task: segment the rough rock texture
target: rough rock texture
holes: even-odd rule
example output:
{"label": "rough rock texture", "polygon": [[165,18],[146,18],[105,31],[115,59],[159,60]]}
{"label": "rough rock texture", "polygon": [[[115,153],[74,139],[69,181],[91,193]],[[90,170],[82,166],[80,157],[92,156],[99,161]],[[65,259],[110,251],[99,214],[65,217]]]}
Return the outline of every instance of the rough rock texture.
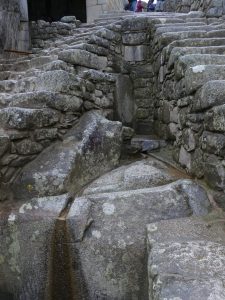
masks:
{"label": "rough rock texture", "polygon": [[67,192],[78,192],[83,186],[103,173],[117,166],[120,156],[120,152],[122,139],[121,135],[122,131],[121,123],[117,122],[112,122],[107,120],[96,112],[91,112],[84,115],[79,121],[80,122],[66,134],[62,142],[57,142],[44,151],[33,161],[26,166],[14,183],[13,187],[14,195],[14,199],[19,200],[36,196],[47,196],[58,195]]}
{"label": "rough rock texture", "polygon": [[192,299],[224,299],[225,291],[223,283],[224,279],[224,268],[225,251],[224,247],[225,243],[224,234],[224,214],[220,215],[210,215],[202,219],[196,217],[165,221],[150,224],[147,228],[148,236],[149,257],[148,262],[149,284],[149,299],[163,299],[167,298]]}
{"label": "rough rock texture", "polygon": [[[206,215],[210,209],[209,201],[203,188],[192,180],[181,180],[165,166],[157,162],[144,161],[121,167],[105,175],[94,182],[90,182],[117,165],[120,153],[122,127],[120,123],[104,119],[99,113],[109,119],[119,120],[132,129],[123,128],[123,138],[129,142],[134,132],[144,135],[160,136],[146,144],[142,138],[133,138],[134,144],[141,144],[142,151],[154,150],[158,140],[158,146],[169,144],[173,152],[174,159],[190,173],[207,181],[210,186],[220,191],[225,190],[224,135],[224,61],[225,46],[223,18],[205,17],[202,12],[138,14],[128,13],[107,13],[94,23],[77,27],[76,23],[37,23],[37,32],[32,55],[6,61],[0,59],[0,167],[2,226],[2,250],[7,257],[0,257],[0,274],[4,274],[4,280],[0,290],[4,299],[13,295],[17,299],[44,299],[44,294],[55,300],[79,298],[84,299],[147,299],[147,252],[145,242],[145,228],[147,224],[164,220]],[[224,294],[222,283],[224,279],[224,243],[215,239],[220,229],[208,233],[203,229],[201,234],[189,234],[183,229],[192,225],[183,220],[177,234],[171,227],[171,241],[160,242],[153,246],[150,256],[158,269],[157,273],[150,261],[150,284],[156,274],[178,274],[182,276],[162,281],[164,285],[160,296],[160,281],[155,282],[156,299],[172,297],[186,298],[187,290],[193,292],[190,298],[216,298]],[[49,220],[46,229],[41,227],[40,249],[32,247],[35,259],[25,260],[27,247],[38,226]],[[47,213],[34,203],[41,197],[52,202]],[[37,225],[32,228],[32,220],[36,220],[36,211],[40,212]],[[21,228],[14,233],[12,223]],[[183,234],[188,235],[181,239],[174,238]],[[27,274],[32,274],[31,283],[27,278]],[[16,199],[17,203],[11,208],[12,202]],[[204,257],[200,256],[205,246]],[[51,258],[50,266],[46,254]],[[205,282],[203,273],[208,274]],[[29,212],[26,216],[21,211]]]}
{"label": "rough rock texture", "polygon": [[149,161],[143,161],[121,167],[107,174],[93,183],[83,192],[83,196],[75,199],[67,218],[68,229],[70,237],[70,248],[73,266],[77,258],[79,262],[79,268],[73,268],[74,280],[78,280],[76,274],[82,274],[83,283],[81,277],[79,282],[83,288],[82,295],[88,295],[88,299],[147,299],[146,265],[145,230],[146,224],[157,220],[179,218],[193,215],[204,215],[208,213],[210,206],[206,192],[193,182],[188,180],[182,180],[166,185],[168,181],[175,180],[174,176],[169,175],[169,170],[161,164]]}
{"label": "rough rock texture", "polygon": [[157,9],[165,11],[173,11],[186,13],[190,11],[197,11],[197,10],[201,11],[208,17],[218,17],[222,16],[225,12],[225,4],[224,0],[216,0],[206,1],[202,0],[198,1],[194,0],[172,0],[174,1],[168,0],[164,0],[166,1],[157,1],[162,3],[157,5]]}
{"label": "rough rock texture", "polygon": [[[0,263],[0,298],[5,299],[42,299],[46,297],[53,299],[62,299],[59,294],[55,297],[56,286],[60,285],[57,275],[63,273],[59,277],[62,282],[62,286],[67,287],[67,293],[62,288],[64,299],[73,299],[74,284],[71,289],[69,272],[66,271],[70,263],[69,253],[66,247],[67,242],[66,238],[67,232],[64,221],[70,206],[73,194],[80,191],[82,187],[100,175],[117,166],[120,155],[122,128],[121,123],[109,121],[96,112],[91,112],[84,115],[76,126],[70,130],[63,140],[52,145],[50,151],[44,152],[35,160],[26,166],[11,188],[1,190],[1,198],[0,213],[1,219],[0,226],[1,230]],[[62,271],[58,270],[58,262]],[[25,151],[29,148],[26,144]]]}
{"label": "rough rock texture", "polygon": [[44,299],[46,292],[50,289],[49,276],[49,271],[51,268],[52,245],[54,234],[56,220],[63,209],[66,206],[68,195],[60,195],[60,196],[31,199],[26,202],[21,202],[17,205],[11,203],[10,208],[6,206],[2,205],[0,214],[1,218],[0,224],[1,228],[0,235],[1,239],[0,252],[0,299]]}

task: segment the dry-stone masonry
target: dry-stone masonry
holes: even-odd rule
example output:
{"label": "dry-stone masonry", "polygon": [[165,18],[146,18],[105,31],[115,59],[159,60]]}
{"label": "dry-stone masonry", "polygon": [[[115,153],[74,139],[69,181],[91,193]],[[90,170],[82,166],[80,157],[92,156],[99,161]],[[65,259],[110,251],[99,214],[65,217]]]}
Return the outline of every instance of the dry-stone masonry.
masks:
{"label": "dry-stone masonry", "polygon": [[164,1],[159,1],[158,8],[159,9],[166,11],[181,12],[186,13],[192,11],[197,11],[197,10],[201,11],[208,17],[221,17],[225,12],[225,1],[223,0],[198,0],[200,1],[192,0],[166,0]]}
{"label": "dry-stone masonry", "polygon": [[[188,299],[223,300],[225,292],[224,214],[215,202],[223,204],[225,188],[225,33],[224,18],[205,14],[200,11],[185,13],[168,12],[135,14],[128,12],[106,13],[93,23],[81,24],[72,16],[67,16],[56,22],[37,21],[31,24],[32,54],[9,59],[1,58],[0,63],[0,235],[0,299],[36,300],[49,299],[119,300]],[[136,151],[141,148],[145,152],[168,144],[164,151],[172,154],[173,160],[194,177],[203,179],[214,191],[202,187],[194,180],[164,163],[152,158],[134,160],[132,156],[120,161],[123,140],[127,147],[134,133],[151,136],[137,136],[133,138],[129,149]]]}

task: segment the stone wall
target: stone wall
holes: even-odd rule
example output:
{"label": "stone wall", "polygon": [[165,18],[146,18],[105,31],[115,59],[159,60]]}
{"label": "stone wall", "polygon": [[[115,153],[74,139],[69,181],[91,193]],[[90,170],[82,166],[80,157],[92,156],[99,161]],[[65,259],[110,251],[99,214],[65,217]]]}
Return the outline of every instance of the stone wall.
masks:
{"label": "stone wall", "polygon": [[108,27],[105,31],[100,30],[96,34],[102,38],[98,40],[99,45],[107,42],[112,52],[108,57],[108,64],[117,75],[116,93],[117,97],[114,101],[118,116],[121,121],[134,127],[137,133],[156,133],[172,145],[174,159],[191,174],[207,181],[212,188],[224,190],[225,186],[224,150],[225,146],[224,109],[224,77],[223,73],[225,61],[224,56],[224,28],[223,19],[204,18],[200,12],[185,14],[178,14],[171,20],[167,14],[159,16],[139,15],[135,17],[128,17],[124,20]]}
{"label": "stone wall", "polygon": [[43,48],[49,46],[50,48],[50,44],[55,40],[60,38],[60,37],[72,35],[74,30],[80,25],[80,21],[76,20],[76,17],[71,17],[75,19],[71,22],[47,22],[43,20],[36,21],[38,22],[32,21],[30,24],[31,40],[33,49],[34,48]]}
{"label": "stone wall", "polygon": [[86,0],[87,14],[87,22],[90,22],[97,18],[102,14],[105,12],[114,11],[122,11],[124,7],[124,0]]}
{"label": "stone wall", "polygon": [[206,15],[208,17],[217,17],[222,16],[225,12],[225,1],[223,0],[165,0],[163,3],[163,10],[165,11],[169,11],[173,12],[174,11],[179,12],[186,13],[190,11],[194,11],[198,10],[203,11]]}
{"label": "stone wall", "polygon": [[5,0],[1,1],[0,10],[0,50],[14,50],[27,51],[29,47],[29,42],[28,19],[28,15],[26,2],[23,0],[15,0],[9,1]]}
{"label": "stone wall", "polygon": [[[1,163],[5,178],[10,179],[16,168],[22,167],[56,139],[61,138],[85,111],[98,109],[109,118],[114,118],[134,128],[137,133],[148,134],[156,133],[170,143],[173,149],[174,159],[178,162],[190,173],[198,177],[204,177],[214,187],[220,189],[225,187],[224,152],[225,145],[224,126],[224,74],[224,57],[220,55],[225,53],[223,36],[225,28],[222,19],[207,19],[199,12],[175,15],[170,19],[168,14],[138,14],[134,17],[128,15],[123,19],[103,27],[96,23],[96,30],[86,38],[91,27],[83,28],[83,42],[81,42],[80,28],[76,29],[79,39],[74,32],[73,36],[58,36],[58,41],[49,32],[48,26],[43,26],[43,34],[46,29],[46,37],[51,36],[49,43],[39,56],[13,65],[14,70],[22,71],[26,70],[26,76],[19,74],[17,80],[5,80],[0,86],[1,91],[7,91],[7,97],[1,100],[1,113],[0,117],[2,148]],[[20,97],[15,95],[8,97],[9,93],[19,93]]]}

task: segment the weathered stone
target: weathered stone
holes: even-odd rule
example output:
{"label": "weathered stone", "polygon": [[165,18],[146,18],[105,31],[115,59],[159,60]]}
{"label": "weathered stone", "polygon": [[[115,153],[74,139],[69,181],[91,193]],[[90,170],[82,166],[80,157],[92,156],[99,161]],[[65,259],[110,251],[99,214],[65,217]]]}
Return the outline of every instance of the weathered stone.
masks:
{"label": "weathered stone", "polygon": [[139,45],[145,42],[146,42],[147,38],[147,37],[146,33],[145,33],[139,32],[141,33],[129,33],[123,34],[122,39],[124,45]]}
{"label": "weathered stone", "polygon": [[186,149],[182,146],[181,145],[179,156],[179,163],[184,167],[185,167],[190,170],[191,166],[191,154],[185,150]]}
{"label": "weathered stone", "polygon": [[1,229],[0,233],[1,239],[0,252],[1,262],[0,267],[1,279],[0,288],[1,290],[0,295],[5,292],[10,294],[11,298],[32,299],[44,299],[49,288],[50,280],[48,271],[51,266],[51,258],[52,254],[51,241],[56,229],[56,220],[67,203],[68,195],[59,195],[61,196],[51,197],[31,199],[27,202],[23,202],[19,204],[11,204],[11,209],[7,209],[7,204],[1,203],[1,219],[0,223]]}
{"label": "weathered stone", "polygon": [[206,113],[205,124],[205,128],[210,131],[224,132],[225,130],[225,105],[220,105],[222,106],[218,106],[214,107]]}
{"label": "weathered stone", "polygon": [[76,19],[76,17],[74,16],[65,16],[61,18],[60,21],[64,23],[75,23]]}
{"label": "weathered stone", "polygon": [[75,50],[66,50],[60,53],[59,55],[59,59],[75,65],[79,65],[95,69],[100,70],[105,69],[107,65],[107,58],[102,56],[99,56],[95,54],[90,53],[90,52],[78,49],[73,49]]}
{"label": "weathered stone", "polygon": [[192,130],[190,129],[188,129],[183,132],[183,141],[184,147],[188,152],[193,151],[196,147],[196,139],[194,134]]}
{"label": "weathered stone", "polygon": [[183,77],[184,76],[187,69],[194,66],[203,65],[224,65],[225,63],[225,58],[223,55],[207,54],[188,54],[190,55],[186,55],[179,57],[178,61],[175,64],[174,71],[175,69],[175,75],[178,79]]}
{"label": "weathered stone", "polygon": [[131,141],[131,145],[134,146],[142,152],[146,152],[148,153],[152,151],[153,150],[159,149],[161,147],[165,147],[166,143],[164,140],[161,140],[154,137],[148,136],[134,136]]}
{"label": "weathered stone", "polygon": [[121,40],[121,36],[120,34],[106,28],[102,28],[96,32],[95,35],[96,35],[102,38],[106,39],[110,41],[119,42]]}
{"label": "weathered stone", "polygon": [[[41,91],[46,90],[50,92],[60,92],[64,93],[68,92],[68,93],[73,89],[77,89],[77,86],[79,86],[79,84],[76,80],[73,75],[65,71],[61,70],[55,70],[53,71],[49,71],[41,73],[37,78],[35,82],[35,90],[37,91]],[[32,92],[34,89],[32,85],[31,90]]]}
{"label": "weathered stone", "polygon": [[222,134],[218,134],[205,131],[206,132],[203,132],[201,139],[201,146],[203,150],[209,153],[215,154],[224,157],[225,155],[225,136]]}
{"label": "weathered stone", "polygon": [[143,160],[138,162],[130,164],[127,166],[123,166],[112,171],[96,180],[92,183],[83,191],[83,195],[104,193],[129,190],[133,190],[155,186],[163,185],[172,181],[177,178],[170,174],[169,169],[163,164],[159,162],[152,160]]}
{"label": "weathered stone", "polygon": [[73,112],[80,111],[83,103],[83,101],[81,98],[74,95],[65,95],[59,94],[55,97],[54,101],[48,101],[48,106],[55,109],[63,111],[71,111]]}
{"label": "weathered stone", "polygon": [[204,109],[210,108],[214,106],[218,106],[224,104],[225,100],[224,101],[225,90],[224,85],[225,87],[225,81],[217,81],[213,80],[215,81],[210,81],[205,83],[196,96],[196,100],[194,103],[194,108],[199,110]]}
{"label": "weathered stone", "polygon": [[137,119],[144,119],[148,118],[149,114],[149,111],[146,109],[142,108],[138,108],[136,111],[136,114],[135,115]]}
{"label": "weathered stone", "polygon": [[28,139],[25,139],[17,143],[16,144],[16,149],[17,153],[23,155],[27,155],[36,154],[42,151],[43,149],[42,145],[36,142],[32,141]]}
{"label": "weathered stone", "polygon": [[0,124],[3,128],[16,129],[28,129],[44,127],[57,123],[59,120],[60,114],[50,109],[30,109],[11,107],[13,108],[7,108],[0,110]]}
{"label": "weathered stone", "polygon": [[133,128],[129,127],[123,126],[122,131],[122,136],[124,141],[129,140],[131,140],[134,135],[134,133],[135,133]]}
{"label": "weathered stone", "polygon": [[202,86],[206,81],[215,80],[223,80],[224,78],[224,74],[225,66],[209,65],[197,65],[193,67],[190,67],[185,73],[185,81],[187,92],[188,94],[193,92],[195,91]]}
{"label": "weathered stone", "polygon": [[10,144],[8,135],[4,134],[1,134],[0,132],[0,157],[6,152],[9,147],[9,143]]}
{"label": "weathered stone", "polygon": [[221,190],[224,190],[225,188],[225,168],[220,162],[215,159],[213,160],[215,161],[205,163],[204,174],[206,182],[213,188]]}
{"label": "weathered stone", "polygon": [[159,299],[164,298],[199,299],[223,299],[225,291],[222,284],[224,275],[222,268],[224,257],[224,246],[225,242],[224,238],[223,229],[224,225],[220,216],[213,215],[202,218],[184,218],[176,220],[168,220],[150,224],[147,228],[148,232],[149,254],[148,266],[149,274],[149,298],[158,297]]}
{"label": "weathered stone", "polygon": [[115,106],[116,114],[119,120],[121,120],[123,124],[128,125],[132,125],[134,114],[134,99],[133,94],[132,83],[129,77],[129,76],[124,75],[120,75],[117,77],[116,86],[116,101]]}
{"label": "weathered stone", "polygon": [[124,60],[128,62],[134,62],[143,61],[147,59],[148,59],[149,54],[148,47],[145,45],[140,45],[138,46],[124,46]]}
{"label": "weathered stone", "polygon": [[[90,194],[75,200],[68,215],[67,224],[70,235],[70,251],[77,254],[72,256],[74,263],[78,256],[82,267],[82,272],[85,279],[85,285],[90,298],[103,297],[121,299],[130,299],[135,296],[137,298],[146,299],[147,295],[146,282],[146,275],[144,271],[145,244],[144,240],[145,224],[154,220],[174,218],[188,216],[193,213],[199,215],[207,213],[209,205],[206,195],[202,189],[190,181],[178,181],[178,182],[158,188],[135,190],[124,192],[117,192],[98,194],[94,195]],[[195,206],[196,196],[201,201]],[[77,270],[73,268],[73,273],[76,277]]]}
{"label": "weathered stone", "polygon": [[58,136],[58,129],[56,128],[51,128],[49,129],[36,129],[34,132],[34,136],[35,140],[39,141],[43,140],[48,139],[52,140],[57,138]]}
{"label": "weathered stone", "polygon": [[[112,122],[105,119],[96,112],[91,112],[84,115],[79,121],[79,123],[66,134],[62,142],[53,145],[44,151],[32,162],[26,166],[14,185],[15,196],[18,200],[36,195],[42,196],[62,194],[66,191],[74,192],[80,189],[91,180],[117,165],[120,154],[120,150],[122,139],[121,135],[122,127],[119,122]],[[30,190],[26,189],[29,185],[33,188]]]}

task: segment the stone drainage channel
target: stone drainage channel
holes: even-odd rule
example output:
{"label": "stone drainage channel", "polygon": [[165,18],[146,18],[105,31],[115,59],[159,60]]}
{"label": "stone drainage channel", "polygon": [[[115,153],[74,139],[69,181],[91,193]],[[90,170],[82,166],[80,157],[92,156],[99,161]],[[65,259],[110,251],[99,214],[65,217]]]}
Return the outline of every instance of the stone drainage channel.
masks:
{"label": "stone drainage channel", "polygon": [[[48,284],[49,288],[47,292],[47,300],[77,300],[88,299],[88,292],[85,287],[84,277],[81,270],[79,268],[80,266],[79,261],[75,261],[75,265],[73,267],[75,270],[75,274],[72,270],[72,263],[70,249],[68,246],[71,240],[67,224],[67,217],[69,213],[71,206],[78,196],[83,194],[82,193],[85,188],[84,188],[76,195],[68,197],[66,205],[63,209],[58,217],[55,222],[55,227],[51,243],[51,255],[49,271]],[[192,178],[189,176],[180,169],[178,169],[167,161],[166,162],[168,165],[168,169],[171,175],[181,179],[188,178]],[[127,157],[121,162],[121,166],[129,164],[139,161],[141,158],[141,154],[135,154],[132,160]],[[151,157],[152,157],[154,161],[154,153]],[[160,159],[159,161],[164,161],[164,159]],[[91,225],[91,221],[89,225]]]}
{"label": "stone drainage channel", "polygon": [[[71,242],[70,230],[68,230],[67,218],[71,207],[78,197],[81,196],[86,187],[93,184],[90,183],[75,195],[69,197],[65,206],[58,217],[55,222],[55,227],[51,243],[51,255],[48,279],[48,287],[46,299],[53,300],[63,300],[61,299],[70,300],[93,299],[89,297],[85,282],[84,274],[82,274],[80,258],[79,254],[71,253],[69,246]],[[167,165],[167,170],[170,175],[177,180],[190,179],[192,178],[182,170],[173,162],[170,161],[158,153],[152,153],[148,155],[139,155],[141,154],[134,155],[132,159],[127,157],[127,158],[121,161],[120,167],[148,160],[157,164],[163,164]],[[208,196],[211,202],[212,207],[214,207],[215,211],[220,210],[214,201],[211,192],[208,188]],[[97,299],[109,299],[107,295],[94,298]],[[86,232],[92,224],[93,220],[92,219],[85,230]],[[147,252],[144,260],[147,266]],[[148,292],[147,290],[142,294],[147,297]],[[204,182],[198,182],[202,185],[205,186]],[[72,258],[71,255],[75,256],[75,262]],[[220,220],[220,222],[225,223],[224,219]],[[145,273],[147,277],[147,269]],[[85,233],[84,231],[83,236],[84,238]],[[142,299],[148,299],[146,298],[139,298]],[[143,156],[145,157],[143,161]]]}

